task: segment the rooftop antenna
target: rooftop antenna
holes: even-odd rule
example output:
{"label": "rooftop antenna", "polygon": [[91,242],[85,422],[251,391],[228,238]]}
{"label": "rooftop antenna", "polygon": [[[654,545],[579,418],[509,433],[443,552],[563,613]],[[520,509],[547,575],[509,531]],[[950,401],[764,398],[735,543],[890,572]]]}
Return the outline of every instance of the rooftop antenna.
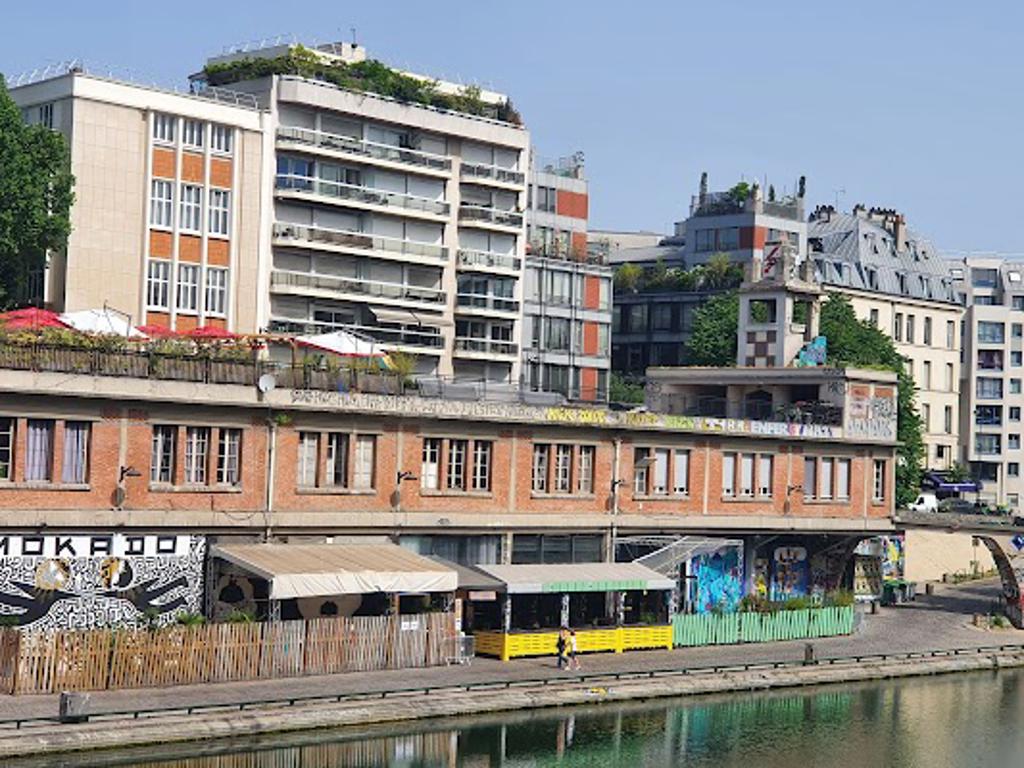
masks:
{"label": "rooftop antenna", "polygon": [[845,188],[833,189],[835,200],[835,208],[837,212],[840,210],[840,197],[846,194]]}
{"label": "rooftop antenna", "polygon": [[351,25],[350,29],[353,49],[357,46],[356,27]]}

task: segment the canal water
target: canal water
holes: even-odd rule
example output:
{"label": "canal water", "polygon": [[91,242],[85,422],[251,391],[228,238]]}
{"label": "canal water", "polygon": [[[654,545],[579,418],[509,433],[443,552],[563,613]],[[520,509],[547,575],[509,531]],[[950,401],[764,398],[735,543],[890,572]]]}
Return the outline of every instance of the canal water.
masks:
{"label": "canal water", "polygon": [[974,768],[1024,766],[1024,672],[1003,671],[769,693],[747,693],[711,698],[695,698],[573,708],[408,724],[358,733],[324,732],[238,743],[217,743],[135,752],[20,761],[10,766],[135,766],[147,768],[371,768],[383,767],[466,768],[563,766],[567,768],[617,766],[635,768],[679,766],[726,768]]}

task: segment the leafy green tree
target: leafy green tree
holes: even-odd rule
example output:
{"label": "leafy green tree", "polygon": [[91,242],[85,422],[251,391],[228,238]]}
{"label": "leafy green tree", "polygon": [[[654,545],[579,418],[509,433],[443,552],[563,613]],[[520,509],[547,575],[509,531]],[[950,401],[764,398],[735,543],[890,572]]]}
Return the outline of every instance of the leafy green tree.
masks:
{"label": "leafy green tree", "polygon": [[837,294],[831,294],[821,307],[820,331],[828,340],[828,358],[831,364],[887,369],[896,373],[898,377],[897,410],[897,438],[901,444],[897,450],[896,481],[896,502],[899,507],[913,502],[919,490],[925,453],[922,435],[922,424],[916,403],[915,386],[912,376],[907,372],[904,359],[896,350],[891,339],[870,322],[857,318],[848,298]]}
{"label": "leafy green tree", "polygon": [[615,289],[621,292],[636,292],[643,277],[643,269],[637,265],[630,263],[624,263],[615,271],[614,280]]}
{"label": "leafy green tree", "polygon": [[730,261],[728,254],[719,252],[711,255],[701,271],[701,282],[704,289],[714,290],[731,289],[739,286],[743,279],[743,270],[741,266]]}
{"label": "leafy green tree", "polygon": [[615,403],[623,403],[642,404],[644,401],[644,388],[642,384],[631,380],[616,372],[612,372],[609,383],[609,399]]}
{"label": "leafy green tree", "polygon": [[65,248],[70,230],[69,212],[73,199],[69,152],[63,136],[41,125],[27,126],[23,123],[19,109],[8,94],[4,80],[0,75],[0,308],[5,309],[27,300],[30,276],[45,268],[48,252]]}
{"label": "leafy green tree", "polygon": [[749,183],[745,181],[740,181],[731,188],[728,192],[729,197],[737,204],[743,204],[751,194],[751,187]]}
{"label": "leafy green tree", "polygon": [[734,292],[714,296],[701,305],[694,314],[693,330],[686,347],[687,365],[723,367],[735,365],[737,350],[737,336],[739,305],[738,297]]}

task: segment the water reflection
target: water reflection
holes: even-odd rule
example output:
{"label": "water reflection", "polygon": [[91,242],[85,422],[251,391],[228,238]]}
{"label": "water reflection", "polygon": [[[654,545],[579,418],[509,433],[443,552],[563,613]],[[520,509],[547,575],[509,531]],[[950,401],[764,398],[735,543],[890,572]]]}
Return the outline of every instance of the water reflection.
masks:
{"label": "water reflection", "polygon": [[184,747],[157,760],[153,751],[18,762],[17,766],[136,766],[142,768],[411,768],[503,768],[602,766],[705,766],[747,768],[843,767],[940,768],[947,766],[1003,766],[1024,764],[1024,741],[1020,729],[1023,714],[1024,673],[1007,671],[856,686],[822,688],[798,693],[748,693],[726,697],[653,702],[620,706],[588,707],[416,724],[358,734],[321,733],[253,742]]}

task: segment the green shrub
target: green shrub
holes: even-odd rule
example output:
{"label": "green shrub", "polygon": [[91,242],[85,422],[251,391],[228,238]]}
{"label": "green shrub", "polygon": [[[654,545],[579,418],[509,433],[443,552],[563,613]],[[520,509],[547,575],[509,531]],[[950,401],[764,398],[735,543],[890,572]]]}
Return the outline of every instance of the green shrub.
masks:
{"label": "green shrub", "polygon": [[256,622],[256,617],[251,611],[245,610],[240,610],[236,609],[227,614],[224,620],[226,623],[241,624],[250,624]]}
{"label": "green shrub", "polygon": [[183,612],[176,615],[176,622],[178,625],[191,627],[205,625],[205,617],[198,613]]}

